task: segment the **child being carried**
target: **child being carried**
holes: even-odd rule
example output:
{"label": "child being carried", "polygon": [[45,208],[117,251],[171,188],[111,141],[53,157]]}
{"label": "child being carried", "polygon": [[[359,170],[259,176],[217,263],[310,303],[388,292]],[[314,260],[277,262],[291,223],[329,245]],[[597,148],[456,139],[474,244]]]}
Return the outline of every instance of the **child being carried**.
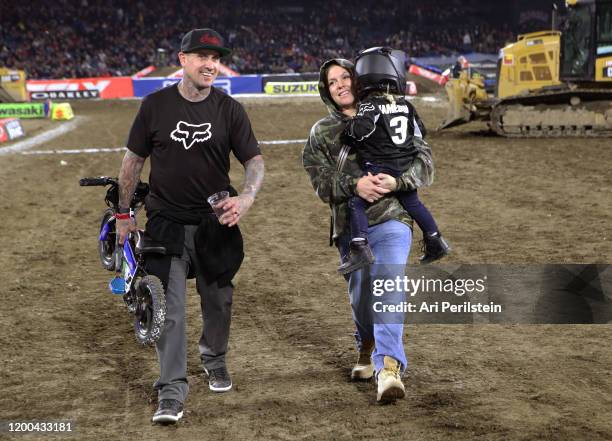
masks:
{"label": "child being carried", "polygon": [[[415,109],[405,97],[406,72],[405,53],[382,46],[363,50],[356,59],[357,91],[360,101],[356,116],[349,121],[344,131],[344,137],[357,153],[357,160],[365,175],[384,173],[398,178],[409,168],[419,151],[415,138],[423,139],[426,130]],[[424,254],[420,259],[421,263],[430,263],[448,254],[450,247],[442,236],[432,215],[418,198],[417,189],[392,193],[415,221],[423,232],[424,244]],[[348,274],[374,262],[374,257],[368,243],[368,222],[366,211],[369,203],[357,195],[349,200],[351,235],[349,258],[337,269],[342,274]]]}

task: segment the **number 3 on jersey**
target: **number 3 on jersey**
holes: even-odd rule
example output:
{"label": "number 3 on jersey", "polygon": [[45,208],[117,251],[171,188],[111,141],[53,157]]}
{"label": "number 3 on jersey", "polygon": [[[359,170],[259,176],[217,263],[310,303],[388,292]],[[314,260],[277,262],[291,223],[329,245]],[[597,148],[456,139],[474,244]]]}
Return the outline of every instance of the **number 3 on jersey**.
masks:
{"label": "number 3 on jersey", "polygon": [[403,144],[406,140],[408,132],[408,118],[404,116],[397,116],[392,118],[389,122],[390,127],[395,129],[396,135],[391,136],[391,140],[397,145]]}

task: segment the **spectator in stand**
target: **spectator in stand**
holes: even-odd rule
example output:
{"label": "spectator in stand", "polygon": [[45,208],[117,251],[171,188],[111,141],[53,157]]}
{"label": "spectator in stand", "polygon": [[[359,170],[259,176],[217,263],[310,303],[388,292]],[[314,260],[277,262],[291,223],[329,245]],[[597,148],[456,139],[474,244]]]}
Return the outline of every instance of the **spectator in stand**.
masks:
{"label": "spectator in stand", "polygon": [[158,47],[165,49],[170,60],[178,51],[176,44],[184,29],[196,27],[203,22],[226,29],[235,51],[230,63],[239,73],[294,72],[314,72],[324,59],[352,56],[354,47],[368,47],[387,44],[405,51],[412,57],[455,54],[469,48],[494,53],[514,36],[506,20],[512,6],[485,3],[474,0],[441,0],[434,3],[426,0],[411,0],[404,2],[381,0],[373,13],[370,0],[354,0],[349,9],[340,0],[314,0],[301,6],[289,7],[281,0],[227,0],[221,8],[202,9],[196,0],[185,0],[169,8],[166,2],[113,0],[84,0],[79,2],[59,0],[50,5],[40,0],[26,2],[0,2],[0,65],[27,70],[28,78],[54,78],[114,75],[130,75],[152,64]]}
{"label": "spectator in stand", "polygon": [[472,50],[472,40],[469,32],[467,31],[466,31],[463,36],[463,51],[466,52],[471,52]]}

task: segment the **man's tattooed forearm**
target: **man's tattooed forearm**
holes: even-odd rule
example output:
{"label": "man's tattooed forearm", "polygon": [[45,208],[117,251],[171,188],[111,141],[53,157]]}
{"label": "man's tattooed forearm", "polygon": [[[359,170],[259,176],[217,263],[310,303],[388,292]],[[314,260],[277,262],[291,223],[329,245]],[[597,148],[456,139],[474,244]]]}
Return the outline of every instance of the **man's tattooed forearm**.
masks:
{"label": "man's tattooed forearm", "polygon": [[261,187],[264,175],[264,161],[262,155],[257,155],[249,160],[244,164],[245,168],[245,185],[242,193],[250,196],[254,199],[257,193]]}
{"label": "man's tattooed forearm", "polygon": [[145,159],[128,150],[124,156],[119,176],[119,205],[124,208],[129,207],[141,173],[145,160]]}

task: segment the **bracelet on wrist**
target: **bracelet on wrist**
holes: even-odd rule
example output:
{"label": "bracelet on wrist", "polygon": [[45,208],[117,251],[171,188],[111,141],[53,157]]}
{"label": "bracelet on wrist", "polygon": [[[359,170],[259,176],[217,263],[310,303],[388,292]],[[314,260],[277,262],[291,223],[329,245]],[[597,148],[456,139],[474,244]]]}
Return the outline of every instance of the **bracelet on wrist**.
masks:
{"label": "bracelet on wrist", "polygon": [[129,214],[132,211],[131,208],[127,207],[128,208],[120,207],[118,209],[118,213],[122,214],[127,213]]}
{"label": "bracelet on wrist", "polygon": [[120,220],[127,220],[131,219],[131,213],[116,213],[115,215],[115,219]]}

